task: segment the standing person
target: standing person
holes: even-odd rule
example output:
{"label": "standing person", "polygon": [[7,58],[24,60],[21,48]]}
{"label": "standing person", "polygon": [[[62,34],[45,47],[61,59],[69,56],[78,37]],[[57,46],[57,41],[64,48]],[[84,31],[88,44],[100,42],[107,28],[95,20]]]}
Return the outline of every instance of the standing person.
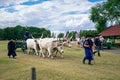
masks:
{"label": "standing person", "polygon": [[11,54],[14,59],[15,57],[16,55],[17,57],[16,53],[15,49],[16,51],[16,46],[14,41],[12,40],[14,39],[10,39],[10,41],[8,43],[8,55],[10,59],[11,56]]}
{"label": "standing person", "polygon": [[78,47],[80,47],[80,37],[78,33],[76,33],[76,38]]}
{"label": "standing person", "polygon": [[85,40],[84,35],[82,38],[81,36],[80,43],[81,48],[83,48],[83,43]]}
{"label": "standing person", "polygon": [[76,38],[78,47],[80,47],[80,41],[81,39],[80,38]]}
{"label": "standing person", "polygon": [[87,35],[85,41],[83,42],[84,52],[85,50],[85,55],[83,59],[83,64],[85,64],[85,60],[87,59],[88,60],[88,64],[91,64],[91,60],[93,60],[93,53],[92,49],[93,43],[91,39],[92,39],[92,35]]}
{"label": "standing person", "polygon": [[30,34],[28,30],[26,28],[26,31],[24,33],[24,40],[26,41],[30,36]]}
{"label": "standing person", "polygon": [[99,38],[100,34],[99,36],[98,34],[94,40],[95,47],[96,51],[92,52],[94,53],[94,56],[97,51],[99,58],[101,56],[100,53],[101,46],[101,42]]}
{"label": "standing person", "polygon": [[101,36],[99,37],[101,44],[101,48],[99,49],[104,50],[103,43],[104,43],[104,39],[103,36]]}

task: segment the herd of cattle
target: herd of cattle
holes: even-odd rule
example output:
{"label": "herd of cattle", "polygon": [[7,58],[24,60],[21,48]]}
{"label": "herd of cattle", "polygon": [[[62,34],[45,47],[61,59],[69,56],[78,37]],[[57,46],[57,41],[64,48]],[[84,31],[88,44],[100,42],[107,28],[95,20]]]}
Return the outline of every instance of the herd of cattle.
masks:
{"label": "herd of cattle", "polygon": [[69,38],[65,39],[67,38],[63,39],[65,38],[58,38],[60,39],[56,38],[41,38],[37,39],[33,38],[32,39],[28,39],[26,40],[27,48],[27,52],[29,55],[32,48],[34,50],[34,54],[40,56],[44,57],[43,58],[47,57],[54,58],[54,56],[56,56],[59,51],[61,57],[63,58],[63,52],[64,54],[63,46],[67,46],[67,47],[71,48],[72,44],[72,40]]}

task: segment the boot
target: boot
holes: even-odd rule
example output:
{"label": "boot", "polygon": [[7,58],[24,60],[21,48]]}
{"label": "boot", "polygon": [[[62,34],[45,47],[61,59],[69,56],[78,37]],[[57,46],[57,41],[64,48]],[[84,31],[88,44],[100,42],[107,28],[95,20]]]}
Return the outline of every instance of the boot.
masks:
{"label": "boot", "polygon": [[91,65],[91,60],[90,61],[89,59],[88,64]]}
{"label": "boot", "polygon": [[101,57],[100,53],[98,53],[98,56]]}
{"label": "boot", "polygon": [[85,64],[85,59],[83,59],[83,64]]}
{"label": "boot", "polygon": [[13,59],[16,59],[15,55],[14,57],[13,55]]}

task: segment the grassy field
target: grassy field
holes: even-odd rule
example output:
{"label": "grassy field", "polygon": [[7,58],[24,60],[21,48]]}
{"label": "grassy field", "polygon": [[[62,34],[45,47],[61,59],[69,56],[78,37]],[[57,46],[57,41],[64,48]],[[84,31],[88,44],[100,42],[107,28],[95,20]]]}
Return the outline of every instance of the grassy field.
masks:
{"label": "grassy field", "polygon": [[31,68],[34,67],[36,68],[36,80],[120,80],[120,55],[118,54],[113,54],[105,52],[101,52],[102,57],[98,57],[96,54],[95,58],[96,64],[92,65],[84,64],[82,64],[82,60],[84,55],[84,53],[83,49],[76,47],[75,44],[73,48],[64,48],[64,57],[62,60],[59,55],[54,59],[46,58],[45,59],[41,57],[33,55],[30,55],[22,53],[20,49],[17,50],[17,59],[8,58],[7,53],[7,41],[0,41],[0,80],[31,80]]}

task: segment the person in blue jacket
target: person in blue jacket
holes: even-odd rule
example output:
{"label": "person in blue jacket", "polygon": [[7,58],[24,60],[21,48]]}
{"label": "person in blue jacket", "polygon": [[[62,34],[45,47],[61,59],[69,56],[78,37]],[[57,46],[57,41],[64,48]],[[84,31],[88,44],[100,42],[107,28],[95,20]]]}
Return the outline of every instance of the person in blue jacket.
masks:
{"label": "person in blue jacket", "polygon": [[92,52],[93,41],[90,39],[92,39],[92,35],[87,35],[85,41],[83,42],[84,52],[85,50],[85,55],[83,59],[83,64],[85,64],[85,61],[88,60],[88,64],[91,64],[91,62],[93,59],[93,50]]}
{"label": "person in blue jacket", "polygon": [[28,30],[26,28],[26,31],[24,33],[24,40],[26,41],[30,36],[30,34]]}
{"label": "person in blue jacket", "polygon": [[93,52],[95,56],[95,53],[98,53],[99,58],[101,56],[100,53],[101,46],[101,42],[99,36],[101,35],[97,35],[95,39],[94,38],[94,42],[96,50],[96,51]]}

